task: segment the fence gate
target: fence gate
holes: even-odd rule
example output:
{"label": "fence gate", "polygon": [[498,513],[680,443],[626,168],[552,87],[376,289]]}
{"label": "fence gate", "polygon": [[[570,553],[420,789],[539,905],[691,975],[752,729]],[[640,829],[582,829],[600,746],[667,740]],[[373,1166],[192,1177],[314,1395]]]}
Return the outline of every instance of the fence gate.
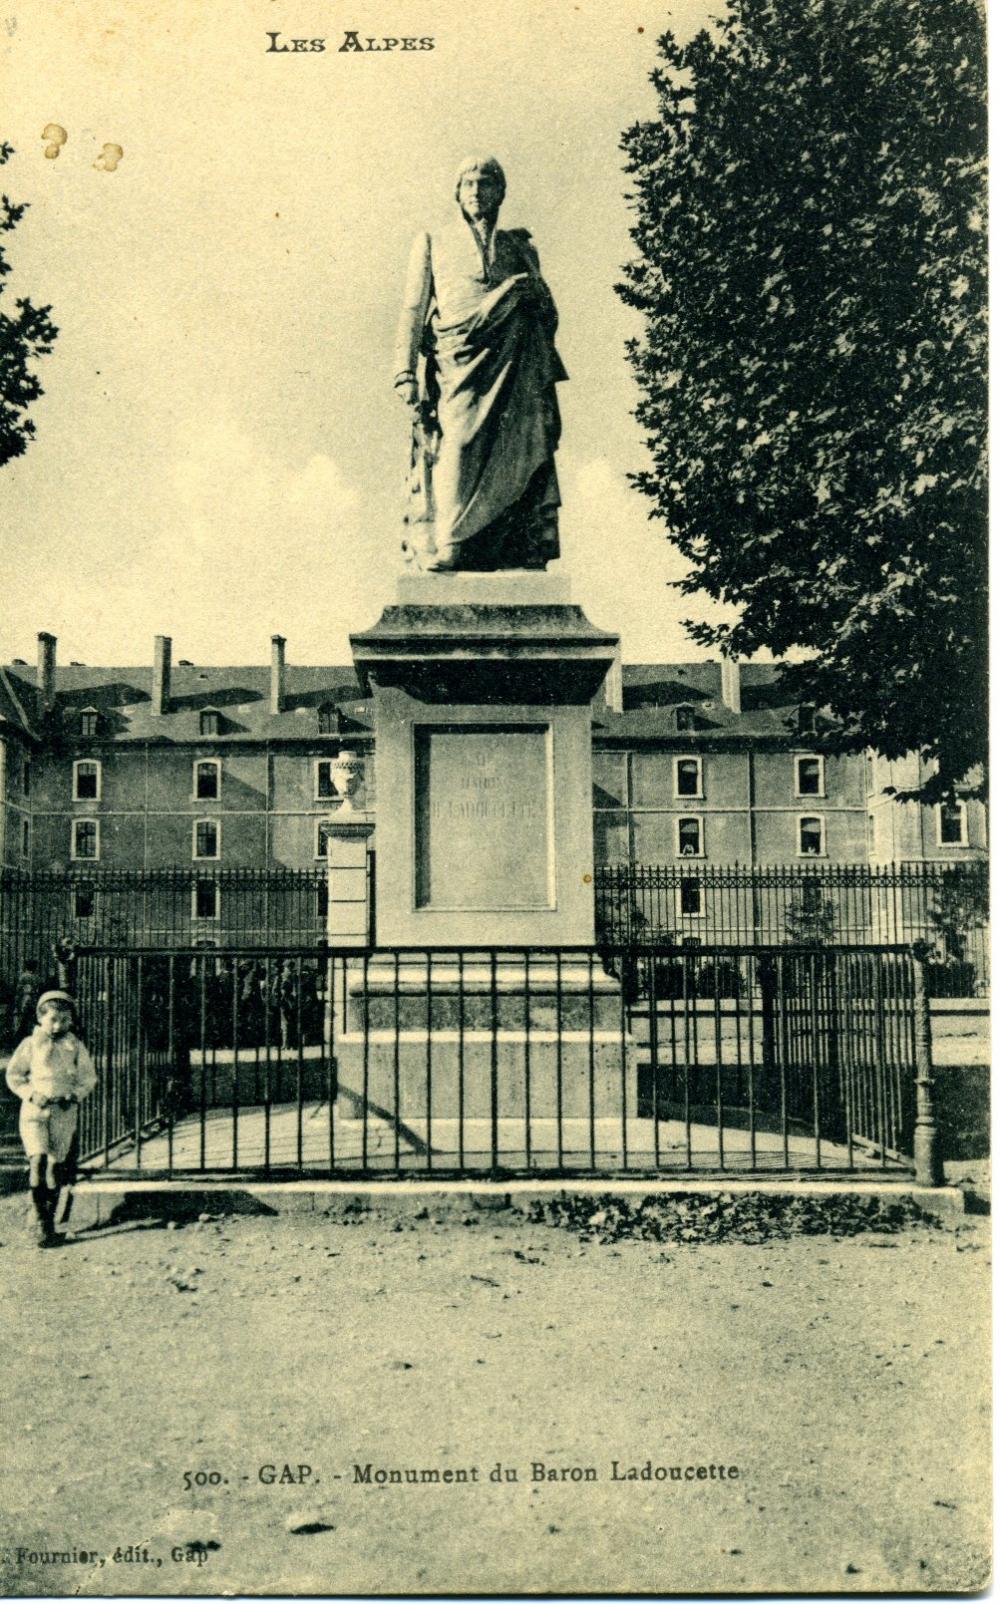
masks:
{"label": "fence gate", "polygon": [[83,949],[75,977],[84,1034],[99,1070],[99,1086],[81,1114],[81,1159],[90,1169],[151,1176],[252,1173],[271,1175],[566,1174],[885,1170],[909,1166],[914,1122],[915,1034],[913,959],[906,948],[705,947],[607,944],[597,949],[159,950]]}

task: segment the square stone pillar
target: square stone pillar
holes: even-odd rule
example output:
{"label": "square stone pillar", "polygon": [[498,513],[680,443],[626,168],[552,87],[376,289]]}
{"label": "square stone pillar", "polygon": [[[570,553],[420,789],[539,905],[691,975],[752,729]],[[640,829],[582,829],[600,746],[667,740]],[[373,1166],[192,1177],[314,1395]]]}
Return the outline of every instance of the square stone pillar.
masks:
{"label": "square stone pillar", "polygon": [[330,947],[364,947],[370,943],[371,903],[368,864],[368,844],[375,825],[360,817],[350,808],[343,808],[333,814],[327,827],[327,862],[328,884],[327,941]]}
{"label": "square stone pillar", "polygon": [[379,819],[377,926],[379,945],[564,945],[594,942],[591,701],[615,660],[617,637],[597,630],[570,601],[567,580],[542,573],[500,572],[403,576],[395,600],[372,630],[351,637],[361,685],[374,696]]}

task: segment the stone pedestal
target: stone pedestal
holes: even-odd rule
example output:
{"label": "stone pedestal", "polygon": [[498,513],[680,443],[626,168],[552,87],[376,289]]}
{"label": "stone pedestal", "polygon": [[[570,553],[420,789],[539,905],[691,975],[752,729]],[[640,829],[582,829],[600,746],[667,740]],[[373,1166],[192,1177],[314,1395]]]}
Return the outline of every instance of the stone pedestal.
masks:
{"label": "stone pedestal", "polygon": [[[348,990],[348,1030],[339,1047],[339,1085],[400,1118],[454,1117],[459,1097],[467,1115],[486,1098],[486,1112],[593,1115],[620,1114],[633,1100],[618,988],[588,953],[564,954],[557,969],[546,948],[592,947],[594,936],[591,703],[615,659],[618,637],[597,630],[571,601],[567,580],[541,573],[406,575],[375,628],[351,637],[359,681],[374,698],[378,805],[375,938],[384,956],[352,976]],[[428,956],[409,949],[456,948]],[[488,949],[465,954],[459,967],[458,948]]]}

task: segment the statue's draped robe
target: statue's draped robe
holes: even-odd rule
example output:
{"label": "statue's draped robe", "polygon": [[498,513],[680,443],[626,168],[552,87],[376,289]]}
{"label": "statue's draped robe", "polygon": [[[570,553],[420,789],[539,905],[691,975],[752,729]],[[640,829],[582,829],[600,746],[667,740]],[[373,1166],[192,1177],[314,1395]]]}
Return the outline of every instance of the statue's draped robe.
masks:
{"label": "statue's draped robe", "polygon": [[[396,374],[417,370],[419,355],[426,356],[421,394],[422,444],[415,449],[406,516],[412,547],[454,556],[459,567],[541,566],[558,555],[557,511],[560,499],[553,460],[561,429],[555,384],[567,376],[553,344],[557,315],[527,231],[496,231],[485,249],[465,218],[433,235],[421,233],[413,244],[396,353]],[[518,279],[528,276],[535,290],[530,300],[519,294]]]}

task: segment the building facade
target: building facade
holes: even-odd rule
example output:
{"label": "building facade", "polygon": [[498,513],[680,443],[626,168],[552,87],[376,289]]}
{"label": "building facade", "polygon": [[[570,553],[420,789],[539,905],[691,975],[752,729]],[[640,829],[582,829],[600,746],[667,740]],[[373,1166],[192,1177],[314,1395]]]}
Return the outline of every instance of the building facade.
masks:
{"label": "building facade", "polygon": [[[325,858],[325,822],[337,799],[330,764],[345,747],[364,759],[364,777],[354,805],[378,823],[371,710],[350,667],[289,667],[282,637],[272,637],[270,666],[204,667],[173,658],[170,639],[157,636],[152,663],[140,668],[98,668],[57,662],[57,642],[46,634],[39,636],[37,665],[18,660],[0,669],[0,863],[36,872],[190,869],[301,869],[320,866]],[[891,763],[876,754],[840,755],[832,751],[822,713],[786,703],[769,664],[689,663],[627,666],[613,672],[593,706],[594,812],[596,863],[766,867],[977,862],[986,856],[986,810],[970,795],[942,808],[896,803],[886,788],[908,788],[922,777],[917,759]],[[192,920],[213,918],[208,889],[203,908],[192,907]]]}

